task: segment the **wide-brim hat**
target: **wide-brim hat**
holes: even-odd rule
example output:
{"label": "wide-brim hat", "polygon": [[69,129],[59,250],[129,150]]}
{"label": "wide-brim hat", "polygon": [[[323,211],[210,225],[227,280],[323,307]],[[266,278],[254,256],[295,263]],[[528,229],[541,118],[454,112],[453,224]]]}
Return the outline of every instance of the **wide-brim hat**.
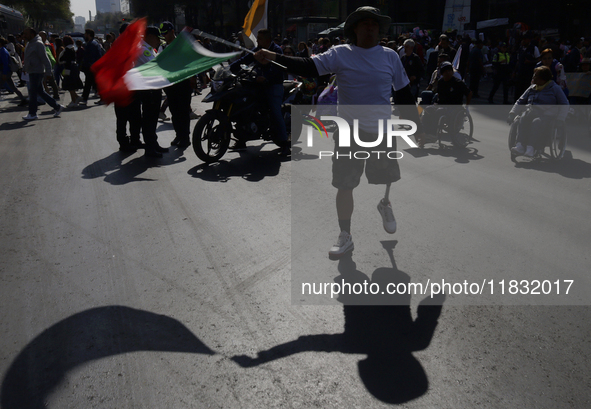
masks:
{"label": "wide-brim hat", "polygon": [[353,37],[355,35],[354,30],[355,24],[360,21],[367,18],[371,18],[379,22],[380,28],[380,34],[387,34],[392,19],[388,16],[380,14],[380,10],[376,8],[368,6],[359,7],[359,8],[348,16],[345,22],[344,31],[345,36],[349,38]]}

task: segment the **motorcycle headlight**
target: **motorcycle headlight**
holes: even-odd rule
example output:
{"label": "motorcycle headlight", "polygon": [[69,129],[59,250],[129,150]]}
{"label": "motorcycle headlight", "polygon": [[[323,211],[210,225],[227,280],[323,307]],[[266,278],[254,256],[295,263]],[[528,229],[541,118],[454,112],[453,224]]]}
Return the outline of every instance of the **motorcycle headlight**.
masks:
{"label": "motorcycle headlight", "polygon": [[222,88],[224,81],[214,81],[216,80],[212,81],[212,89],[215,93],[216,92]]}

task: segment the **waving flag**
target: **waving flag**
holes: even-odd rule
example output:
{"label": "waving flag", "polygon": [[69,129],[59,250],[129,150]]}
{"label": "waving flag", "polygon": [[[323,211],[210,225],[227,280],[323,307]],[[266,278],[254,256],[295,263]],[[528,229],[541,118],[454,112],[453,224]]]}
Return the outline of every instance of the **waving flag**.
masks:
{"label": "waving flag", "polygon": [[267,0],[254,0],[254,1],[245,19],[243,27],[243,36],[247,48],[252,48],[257,46],[256,36],[259,30],[267,27]]}
{"label": "waving flag", "polygon": [[91,69],[95,75],[95,79],[98,91],[101,97],[102,101],[108,104],[115,102],[121,106],[126,106],[131,103],[133,94],[126,85],[123,79],[126,72],[132,68],[141,51],[139,46],[146,27],[146,19],[142,18],[130,24],[127,28],[117,39],[113,44],[108,52],[94,64],[92,65]]}
{"label": "waving flag", "polygon": [[184,80],[207,70],[220,63],[237,56],[241,52],[225,53],[215,53],[205,48],[187,32],[183,31],[178,37],[151,61],[130,70],[124,75],[124,80],[129,90],[137,90],[160,89]]}

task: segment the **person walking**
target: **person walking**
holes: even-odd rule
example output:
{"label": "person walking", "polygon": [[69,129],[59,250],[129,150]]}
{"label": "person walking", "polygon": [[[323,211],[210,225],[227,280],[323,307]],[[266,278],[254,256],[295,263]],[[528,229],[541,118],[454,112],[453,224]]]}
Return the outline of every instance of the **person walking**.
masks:
{"label": "person walking", "polygon": [[67,106],[67,108],[73,108],[78,106],[77,101],[79,97],[76,91],[84,87],[80,77],[80,72],[78,64],[76,62],[76,56],[73,39],[69,36],[65,36],[63,39],[63,43],[65,47],[58,56],[58,62],[62,68],[61,72],[63,76],[62,89],[68,91],[71,97],[71,102]]}
{"label": "person walking", "polygon": [[[262,64],[268,64],[270,60],[286,66],[289,72],[306,77],[316,77],[336,72],[339,89],[338,98],[339,116],[351,122],[360,112],[353,107],[354,113],[346,106],[372,105],[376,108],[367,112],[371,123],[376,124],[373,120],[383,112],[389,119],[391,114],[391,92],[393,87],[396,93],[396,99],[401,115],[421,126],[409,79],[396,51],[379,45],[380,40],[390,26],[391,18],[381,14],[379,9],[364,5],[349,15],[345,21],[344,32],[352,44],[336,45],[325,52],[310,58],[290,57],[262,48],[254,56]],[[338,155],[333,156],[332,185],[337,188],[336,207],[340,233],[336,242],[329,250],[329,258],[338,259],[354,248],[351,232],[351,220],[354,206],[353,191],[359,184],[365,168],[365,172],[370,184],[386,185],[386,193],[377,206],[385,230],[392,235],[396,230],[396,222],[388,196],[391,183],[400,180],[400,169],[397,161],[374,155],[367,159],[356,159],[349,156],[353,149],[339,146],[339,138],[335,137],[335,151]],[[360,120],[359,127],[359,137],[365,141],[375,141],[376,135]],[[396,151],[395,137],[391,147],[381,145],[375,149],[382,151]],[[425,135],[418,133],[416,138],[421,141]]]}
{"label": "person walking", "polygon": [[55,99],[48,95],[43,88],[43,80],[44,76],[48,76],[53,77],[52,67],[46,52],[45,45],[34,28],[29,27],[24,30],[23,35],[28,44],[25,49],[24,70],[29,74],[29,114],[22,118],[28,121],[38,119],[37,114],[38,102],[37,98],[38,96],[47,103],[54,109],[53,117],[59,117],[61,113],[65,108],[63,105],[57,103]]}
{"label": "person walking", "polygon": [[96,61],[101,58],[104,53],[102,48],[95,39],[95,32],[91,29],[86,29],[84,35],[86,43],[84,47],[84,53],[81,65],[81,70],[85,75],[85,81],[82,95],[76,102],[83,105],[86,105],[92,88],[96,88],[94,76],[90,68]]}

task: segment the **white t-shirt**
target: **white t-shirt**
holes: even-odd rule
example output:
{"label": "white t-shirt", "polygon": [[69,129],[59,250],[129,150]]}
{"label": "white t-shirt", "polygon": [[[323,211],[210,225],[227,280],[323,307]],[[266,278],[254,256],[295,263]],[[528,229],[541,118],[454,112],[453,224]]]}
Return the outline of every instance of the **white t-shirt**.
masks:
{"label": "white t-shirt", "polygon": [[[370,132],[376,131],[380,119],[384,120],[383,124],[386,125],[386,120],[391,118],[392,112],[390,102],[392,87],[396,90],[400,90],[409,84],[409,80],[397,52],[389,48],[378,45],[368,49],[349,44],[334,46],[326,52],[312,57],[320,76],[335,72],[338,89],[337,101],[338,105],[338,116],[353,124],[353,120],[358,120],[360,129]],[[371,109],[359,106],[372,105]]]}
{"label": "white t-shirt", "polygon": [[398,54],[394,50],[378,45],[368,49],[349,44],[333,46],[327,52],[313,56],[312,58],[320,75],[335,73],[338,86],[338,105],[390,105],[391,87],[398,91],[410,83]]}

